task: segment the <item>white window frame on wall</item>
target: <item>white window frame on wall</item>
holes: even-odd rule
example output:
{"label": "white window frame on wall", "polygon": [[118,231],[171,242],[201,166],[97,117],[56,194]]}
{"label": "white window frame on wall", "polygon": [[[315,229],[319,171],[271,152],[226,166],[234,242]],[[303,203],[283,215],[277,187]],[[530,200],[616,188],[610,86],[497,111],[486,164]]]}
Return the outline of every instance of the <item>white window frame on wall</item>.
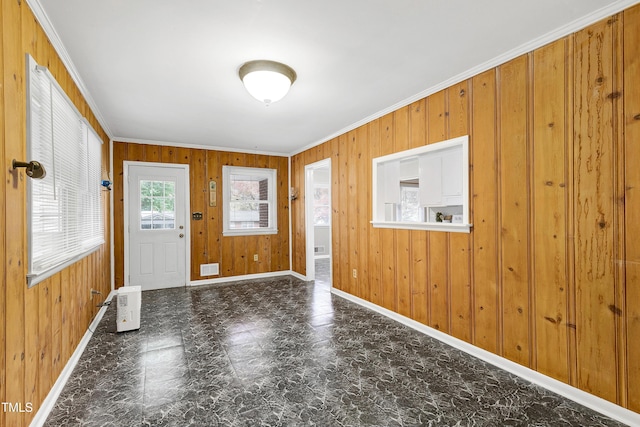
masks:
{"label": "white window frame on wall", "polygon": [[28,274],[26,283],[30,287],[42,281],[81,259],[99,248],[104,242],[104,230],[101,187],[102,173],[102,140],[83,117],[47,69],[37,64],[31,56],[27,54],[27,161],[36,160],[43,164],[47,172],[44,179],[27,179]]}
{"label": "white window frame on wall", "polygon": [[[372,226],[380,228],[411,229],[469,233],[472,227],[469,218],[469,156],[468,145],[469,137],[467,135],[375,158],[372,162]],[[399,211],[402,205],[401,194],[403,182],[409,182],[418,186],[421,217],[418,221],[403,220]],[[438,214],[452,216],[452,220],[437,221]]]}
{"label": "white window frame on wall", "polygon": [[[223,168],[223,236],[237,236],[278,234],[277,221],[277,200],[276,185],[277,173],[276,169],[229,166],[224,165]],[[239,229],[230,227],[231,220],[230,215],[231,191],[231,175],[245,175],[264,178],[268,180],[268,216],[268,227],[250,228],[245,228]]]}

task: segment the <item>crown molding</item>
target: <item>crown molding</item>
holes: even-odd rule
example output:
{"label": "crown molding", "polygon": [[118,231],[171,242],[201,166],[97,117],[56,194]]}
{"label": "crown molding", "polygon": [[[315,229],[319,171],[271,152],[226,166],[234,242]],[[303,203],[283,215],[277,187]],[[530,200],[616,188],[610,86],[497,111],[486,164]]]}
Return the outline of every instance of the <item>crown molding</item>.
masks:
{"label": "crown molding", "polygon": [[417,101],[505,63],[517,57],[535,50],[543,46],[583,29],[588,26],[622,11],[640,2],[640,0],[619,0],[534,39],[463,72],[401,101],[362,119],[298,150],[293,151],[288,155],[293,156],[312,148],[346,133]]}
{"label": "crown molding", "polygon": [[107,122],[83,81],[66,49],[39,0],[25,0],[47,36],[72,79],[80,91],[100,125],[110,139],[112,134]]}
{"label": "crown molding", "polygon": [[222,151],[235,153],[252,154],[285,157],[289,157],[288,153],[264,151],[257,150],[241,149],[230,147],[195,144],[186,143],[171,141],[151,140],[121,137],[112,137],[112,142],[136,143],[136,144],[165,146],[179,148],[183,148],[200,149],[212,151]]}

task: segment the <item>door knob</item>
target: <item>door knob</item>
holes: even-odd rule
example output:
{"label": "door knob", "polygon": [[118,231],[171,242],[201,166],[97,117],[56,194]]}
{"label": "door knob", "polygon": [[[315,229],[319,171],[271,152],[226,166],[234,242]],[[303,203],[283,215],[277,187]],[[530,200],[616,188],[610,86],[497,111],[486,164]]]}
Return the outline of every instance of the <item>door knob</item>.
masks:
{"label": "door knob", "polygon": [[184,236],[183,232],[182,234],[181,232],[179,235],[180,238],[183,238]]}

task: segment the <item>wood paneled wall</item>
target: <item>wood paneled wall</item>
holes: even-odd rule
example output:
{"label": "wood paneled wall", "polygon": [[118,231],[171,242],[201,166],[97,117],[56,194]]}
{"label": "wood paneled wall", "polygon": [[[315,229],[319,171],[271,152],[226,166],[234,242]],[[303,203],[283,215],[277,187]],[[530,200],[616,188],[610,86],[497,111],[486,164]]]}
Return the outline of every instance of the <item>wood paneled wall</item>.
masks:
{"label": "wood paneled wall", "polygon": [[[110,292],[110,248],[107,242],[96,252],[28,290],[26,285],[27,245],[26,196],[26,177],[24,170],[12,171],[11,164],[13,159],[26,160],[26,142],[26,90],[25,53],[31,54],[39,64],[46,66],[79,110],[99,133],[104,142],[108,139],[25,2],[17,0],[2,0],[0,10],[0,161],[3,166],[0,175],[3,183],[0,187],[0,265],[2,286],[0,292],[0,401],[20,405],[20,409],[26,411],[28,402],[32,405],[33,412],[15,412],[0,409],[0,426],[27,426],[30,422],[89,326],[101,304]],[[105,241],[109,242],[109,193],[105,191],[102,199],[105,224]],[[103,176],[107,178],[108,142],[103,147]],[[90,289],[98,290],[102,295],[91,295]]]}
{"label": "wood paneled wall", "polygon": [[[289,215],[288,192],[288,157],[239,153],[120,142],[113,143],[114,191],[114,213],[115,283],[116,288],[124,285],[124,238],[123,161],[136,161],[189,164],[190,176],[190,211],[188,215],[191,219],[191,212],[203,212],[203,220],[191,220],[191,281],[289,270]],[[222,165],[269,168],[277,169],[278,234],[273,235],[222,237]],[[200,264],[220,263],[220,276],[200,277]],[[217,207],[209,207],[209,183],[212,179],[217,182]],[[253,254],[258,254],[258,262],[253,260]]]}
{"label": "wood paneled wall", "polygon": [[[335,287],[389,309],[629,409],[640,413],[640,242],[640,168],[640,84],[640,5],[395,111],[292,158],[292,186],[304,190],[304,165],[327,158],[332,158],[333,283]],[[471,234],[381,229],[371,227],[371,158],[466,134],[470,134],[470,202],[473,227]],[[304,196],[292,204],[293,270],[305,275]]]}

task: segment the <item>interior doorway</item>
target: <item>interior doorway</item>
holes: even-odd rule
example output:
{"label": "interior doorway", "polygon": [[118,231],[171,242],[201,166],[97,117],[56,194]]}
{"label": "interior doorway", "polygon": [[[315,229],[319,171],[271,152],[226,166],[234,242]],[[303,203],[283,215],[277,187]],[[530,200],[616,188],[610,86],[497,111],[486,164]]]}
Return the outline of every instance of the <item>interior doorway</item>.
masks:
{"label": "interior doorway", "polygon": [[331,159],[326,159],[321,161],[305,166],[305,213],[306,245],[306,275],[308,280],[314,280],[318,283],[325,283],[331,287],[332,247],[331,239],[332,231],[331,216],[332,212],[331,199]]}

